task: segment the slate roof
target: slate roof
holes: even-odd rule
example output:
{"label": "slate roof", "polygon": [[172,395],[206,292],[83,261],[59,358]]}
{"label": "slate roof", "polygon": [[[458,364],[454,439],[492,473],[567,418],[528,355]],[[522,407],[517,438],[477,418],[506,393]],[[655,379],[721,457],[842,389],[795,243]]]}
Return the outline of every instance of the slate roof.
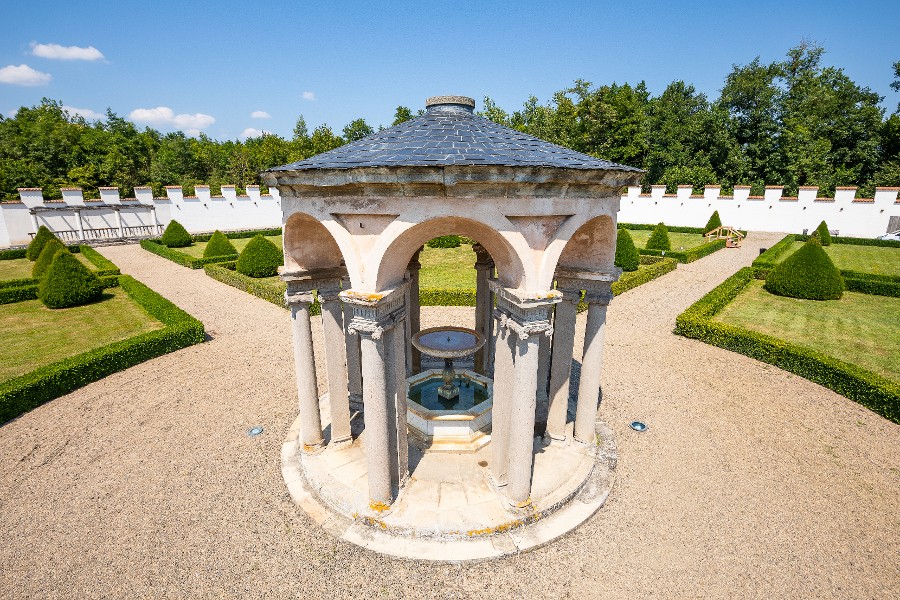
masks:
{"label": "slate roof", "polygon": [[362,139],[304,160],[270,169],[269,172],[324,169],[350,169],[360,167],[440,166],[462,165],[545,167],[590,170],[612,170],[642,172],[636,168],[618,164],[574,151],[500,125],[474,114],[470,106],[459,104],[439,104],[428,107],[425,114]]}

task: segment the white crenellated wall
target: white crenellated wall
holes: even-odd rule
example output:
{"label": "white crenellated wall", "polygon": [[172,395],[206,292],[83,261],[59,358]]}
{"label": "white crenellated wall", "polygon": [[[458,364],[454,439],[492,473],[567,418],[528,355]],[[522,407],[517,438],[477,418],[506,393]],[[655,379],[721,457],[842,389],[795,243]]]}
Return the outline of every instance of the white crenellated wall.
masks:
{"label": "white crenellated wall", "polygon": [[723,224],[744,230],[795,233],[815,229],[823,219],[832,231],[837,230],[841,236],[873,238],[887,233],[890,217],[900,217],[900,204],[897,187],[876,188],[875,197],[870,199],[855,198],[856,187],[838,187],[834,198],[816,198],[818,187],[801,187],[797,197],[783,197],[783,186],[766,186],[764,196],[750,197],[750,186],[735,186],[733,195],[721,196],[719,186],[706,186],[703,195],[693,195],[691,186],[678,186],[677,194],[665,194],[665,186],[653,185],[649,194],[642,194],[640,187],[629,187],[621,199],[618,221],[626,223],[651,224],[660,222],[674,226],[704,227],[713,212],[717,210]]}
{"label": "white crenellated wall", "polygon": [[269,194],[261,194],[258,186],[248,186],[244,195],[238,195],[234,186],[222,186],[222,196],[211,196],[208,186],[195,186],[196,196],[184,196],[180,186],[166,186],[166,198],[154,198],[150,187],[135,187],[135,199],[121,199],[117,188],[100,188],[100,198],[86,200],[79,188],[63,188],[61,200],[45,200],[40,188],[20,188],[20,202],[0,202],[0,248],[27,245],[38,226],[45,225],[66,241],[91,240],[109,240],[159,235],[172,219],[178,220],[190,233],[203,233],[218,229],[226,231],[280,227],[282,222],[281,200],[277,189],[272,189]]}

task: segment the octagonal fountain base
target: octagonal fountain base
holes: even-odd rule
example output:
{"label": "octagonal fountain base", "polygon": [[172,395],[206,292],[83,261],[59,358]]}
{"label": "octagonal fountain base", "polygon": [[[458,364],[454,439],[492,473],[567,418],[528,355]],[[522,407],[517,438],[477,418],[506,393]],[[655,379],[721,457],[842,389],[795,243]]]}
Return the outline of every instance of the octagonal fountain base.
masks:
{"label": "octagonal fountain base", "polygon": [[[614,434],[603,422],[597,422],[597,444],[556,443],[546,446],[536,437],[531,506],[526,510],[511,508],[490,478],[490,444],[468,453],[426,452],[411,442],[409,453],[410,476],[389,510],[378,512],[369,507],[364,431],[351,444],[325,448],[313,454],[302,452],[298,445],[299,420],[294,422],[282,449],[282,472],[291,496],[317,524],[336,537],[377,552],[404,559],[458,562],[492,559],[533,549],[564,535],[591,517],[603,505],[612,485],[617,458]],[[354,416],[354,431],[363,428],[361,413]]]}
{"label": "octagonal fountain base", "polygon": [[410,441],[420,448],[435,452],[474,452],[490,441],[490,432],[493,384],[491,380],[470,370],[457,370],[455,379],[460,394],[456,400],[443,399],[436,390],[442,382],[442,370],[428,369],[407,379],[407,422]]}

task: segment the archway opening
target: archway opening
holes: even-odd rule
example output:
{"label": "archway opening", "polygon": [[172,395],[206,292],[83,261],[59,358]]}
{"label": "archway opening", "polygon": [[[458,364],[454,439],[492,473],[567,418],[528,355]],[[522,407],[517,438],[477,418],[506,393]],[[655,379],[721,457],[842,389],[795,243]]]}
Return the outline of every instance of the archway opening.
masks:
{"label": "archway opening", "polygon": [[605,215],[601,215],[588,221],[578,228],[563,248],[557,263],[557,267],[574,270],[594,272],[609,270],[614,265],[616,237],[617,233],[616,225],[612,217]]}
{"label": "archway opening", "polygon": [[298,212],[291,215],[283,227],[283,241],[285,261],[285,267],[289,270],[310,270],[340,267],[344,262],[344,258],[340,248],[332,235],[324,225],[310,215]]}

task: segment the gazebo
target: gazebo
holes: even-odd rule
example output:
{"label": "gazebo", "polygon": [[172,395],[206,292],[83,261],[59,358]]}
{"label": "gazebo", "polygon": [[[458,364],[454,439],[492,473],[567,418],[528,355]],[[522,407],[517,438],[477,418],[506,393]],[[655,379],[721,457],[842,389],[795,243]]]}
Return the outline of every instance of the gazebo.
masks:
{"label": "gazebo", "polygon": [[[612,297],[610,286],[621,272],[614,264],[617,214],[622,187],[637,184],[643,171],[565,149],[474,115],[474,100],[459,96],[429,97],[424,115],[312,158],[267,170],[262,178],[281,193],[283,213],[286,299],[291,311],[299,407],[296,448],[307,487],[322,489],[303,472],[304,458],[353,446],[356,432],[350,422],[362,411],[368,509],[354,507],[374,518],[388,513],[409,478],[407,427],[407,378],[420,370],[420,354],[409,342],[420,326],[418,253],[426,242],[441,235],[458,234],[477,240],[475,329],[488,340],[475,357],[475,371],[493,380],[493,403],[489,429],[490,484],[512,515],[531,510],[537,405],[547,402],[545,446],[595,447],[606,308]],[[309,313],[314,291],[321,305],[328,398],[319,399]],[[578,303],[587,304],[584,348],[572,423],[567,422]]]}

